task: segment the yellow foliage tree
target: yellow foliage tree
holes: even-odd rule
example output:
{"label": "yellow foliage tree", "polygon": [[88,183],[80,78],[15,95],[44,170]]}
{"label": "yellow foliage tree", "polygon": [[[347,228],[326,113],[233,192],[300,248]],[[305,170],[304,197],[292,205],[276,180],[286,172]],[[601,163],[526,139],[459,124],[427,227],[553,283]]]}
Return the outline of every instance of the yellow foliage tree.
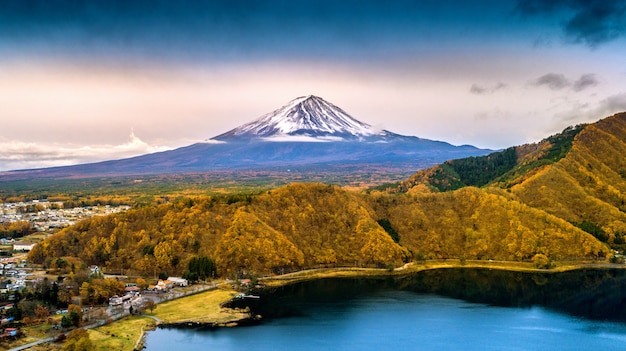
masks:
{"label": "yellow foliage tree", "polygon": [[254,274],[267,273],[276,268],[293,268],[302,265],[304,261],[303,253],[282,234],[261,221],[254,215],[241,208],[234,216],[232,224],[225,233],[216,250],[215,254],[218,270],[228,274],[239,273],[250,273]]}

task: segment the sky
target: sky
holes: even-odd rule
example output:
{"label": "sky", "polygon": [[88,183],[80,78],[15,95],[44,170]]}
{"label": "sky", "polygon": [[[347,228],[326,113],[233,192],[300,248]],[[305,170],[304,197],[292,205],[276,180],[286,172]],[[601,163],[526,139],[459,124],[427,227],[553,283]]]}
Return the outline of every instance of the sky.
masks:
{"label": "sky", "polygon": [[401,134],[495,149],[539,141],[572,125],[593,122],[626,109],[626,2],[621,0],[412,0],[375,1],[371,0],[253,0],[198,1],[134,0],[0,0],[0,171],[74,164],[121,158],[180,147],[209,139],[283,106],[296,97],[313,94],[335,104],[360,121]]}

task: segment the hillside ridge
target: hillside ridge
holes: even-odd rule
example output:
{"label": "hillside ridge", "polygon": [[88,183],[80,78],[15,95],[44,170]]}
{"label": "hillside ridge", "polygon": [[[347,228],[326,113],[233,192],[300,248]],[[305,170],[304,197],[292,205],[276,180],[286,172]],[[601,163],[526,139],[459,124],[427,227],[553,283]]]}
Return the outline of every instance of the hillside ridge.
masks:
{"label": "hillside ridge", "polygon": [[[626,160],[626,113],[619,113],[594,123],[567,128],[561,133],[545,139],[539,143],[510,148],[490,155],[449,161],[418,172],[399,186],[400,191],[413,192],[435,192],[459,189],[469,185],[480,186],[491,192],[505,194],[510,198],[559,217],[575,225],[585,227],[601,236],[605,242],[623,250],[626,231]],[[467,178],[459,174],[480,174],[484,171],[485,178],[480,182],[468,185]]]}

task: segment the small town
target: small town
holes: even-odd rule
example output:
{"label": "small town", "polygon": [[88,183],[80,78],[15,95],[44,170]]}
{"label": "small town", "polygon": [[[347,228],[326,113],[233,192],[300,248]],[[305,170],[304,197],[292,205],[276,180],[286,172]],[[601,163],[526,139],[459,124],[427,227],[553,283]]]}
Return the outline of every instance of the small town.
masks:
{"label": "small town", "polygon": [[95,206],[64,208],[63,202],[50,202],[46,200],[34,200],[26,202],[14,202],[0,203],[0,224],[21,221],[28,221],[35,230],[39,232],[49,232],[75,224],[77,221],[94,216],[101,216],[128,210],[131,207],[126,205],[116,206],[105,205],[103,206]]}
{"label": "small town", "polygon": [[[87,267],[58,259],[50,266],[32,263],[28,259],[28,254],[38,243],[65,228],[90,217],[107,215],[127,211],[131,206],[115,206],[107,205],[64,208],[63,202],[51,202],[44,200],[0,203],[0,224],[6,229],[20,222],[27,227],[29,234],[22,237],[23,233],[12,235],[10,230],[3,232],[0,241],[0,349],[22,350],[43,345],[50,346],[63,341],[74,331],[101,327],[128,316],[137,315],[153,310],[157,304],[217,288],[217,283],[194,281],[174,276],[160,276],[147,279],[107,273],[95,265]],[[151,317],[159,323],[159,318]],[[144,339],[138,338],[138,343]]]}
{"label": "small town", "polygon": [[[157,280],[155,284],[149,284],[141,278],[135,279],[124,276],[103,274],[98,266],[87,267],[86,280],[77,288],[77,280],[60,275],[55,278],[41,267],[32,266],[25,260],[13,257],[3,259],[0,265],[3,276],[0,285],[0,348],[7,347],[12,350],[28,349],[40,345],[51,345],[65,340],[74,330],[98,328],[128,316],[136,315],[155,309],[157,304],[217,288],[217,284],[192,284],[186,279],[179,277],[169,277]],[[94,281],[108,282],[116,292],[107,291],[103,297],[95,298],[89,282],[95,287]],[[37,296],[50,299],[56,298],[57,302],[44,305],[28,299]],[[63,308],[59,301],[67,296],[67,302]],[[79,292],[76,296],[74,290]]]}
{"label": "small town", "polygon": [[[33,234],[26,237],[4,233],[0,239],[0,276],[0,342],[10,341],[25,336],[20,326],[24,325],[21,314],[26,311],[17,305],[24,298],[44,288],[57,287],[71,288],[65,286],[62,276],[54,283],[49,283],[48,272],[42,267],[37,267],[28,263],[27,254],[37,243],[61,229],[70,226],[83,219],[95,216],[101,216],[128,210],[130,206],[112,206],[108,205],[65,208],[63,202],[58,201],[52,202],[45,200],[32,200],[32,201],[0,203],[0,225],[10,228],[11,224],[18,222],[27,222],[28,231]],[[122,296],[114,296],[108,303],[108,307],[90,307],[81,309],[80,314],[83,321],[95,320],[99,317],[104,318],[114,318],[128,313],[134,308],[139,311],[144,305],[139,288],[133,283],[127,285]],[[53,328],[62,331],[62,318],[68,314],[68,309],[45,310],[35,314],[39,316],[49,315],[48,321],[52,322]],[[160,281],[160,285],[153,287],[151,291],[163,292],[173,287],[169,280]],[[102,275],[98,267],[89,267],[90,275]]]}

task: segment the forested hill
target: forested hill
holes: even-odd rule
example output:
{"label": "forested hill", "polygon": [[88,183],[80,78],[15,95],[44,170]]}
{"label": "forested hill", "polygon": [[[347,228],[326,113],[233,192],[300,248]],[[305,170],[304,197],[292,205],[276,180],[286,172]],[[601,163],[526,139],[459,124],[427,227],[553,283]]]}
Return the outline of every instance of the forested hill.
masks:
{"label": "forested hill", "polygon": [[489,192],[501,194],[511,199],[556,216],[582,228],[617,248],[623,248],[626,229],[626,156],[626,113],[620,113],[591,124],[566,129],[563,133],[548,138],[537,144],[515,147],[483,157],[459,159],[417,173],[401,185],[401,190],[413,192],[447,191],[469,185],[480,186]]}
{"label": "forested hill", "polygon": [[586,125],[566,128],[562,133],[551,136],[538,143],[512,147],[483,156],[454,159],[418,172],[400,185],[400,190],[406,191],[417,185],[425,185],[435,191],[446,191],[458,189],[467,186],[475,186],[480,187],[489,184],[497,184],[504,187],[510,187],[528,174],[533,172],[542,167],[557,162],[569,153],[576,135],[584,129]]}
{"label": "forested hill", "polygon": [[51,236],[31,251],[30,258],[51,268],[61,265],[65,267],[96,264],[108,271],[122,270],[126,273],[151,276],[156,272],[184,275],[192,259],[208,257],[215,261],[220,275],[244,274],[257,275],[324,266],[395,267],[414,259],[464,258],[468,259],[529,260],[538,255],[554,260],[603,258],[610,254],[609,249],[589,234],[556,217],[507,198],[472,187],[446,193],[420,194],[367,194],[344,190],[335,186],[319,184],[296,183],[254,196],[236,196],[185,198],[166,204],[130,210],[125,213],[88,219]]}
{"label": "forested hill", "polygon": [[51,236],[31,251],[30,258],[51,268],[96,264],[108,270],[151,276],[157,271],[172,275],[185,274],[191,261],[197,262],[209,258],[216,263],[218,275],[229,276],[236,274],[257,275],[324,266],[396,267],[409,260],[458,258],[528,261],[607,259],[613,255],[612,249],[624,249],[626,223],[626,114],[618,114],[593,124],[570,128],[537,144],[514,147],[486,157],[451,161],[419,173],[403,184],[406,192],[390,193],[380,191],[360,192],[344,190],[336,186],[310,183],[295,183],[255,195],[236,194],[210,197],[181,198],[170,203],[134,209],[124,213],[88,219]]}

